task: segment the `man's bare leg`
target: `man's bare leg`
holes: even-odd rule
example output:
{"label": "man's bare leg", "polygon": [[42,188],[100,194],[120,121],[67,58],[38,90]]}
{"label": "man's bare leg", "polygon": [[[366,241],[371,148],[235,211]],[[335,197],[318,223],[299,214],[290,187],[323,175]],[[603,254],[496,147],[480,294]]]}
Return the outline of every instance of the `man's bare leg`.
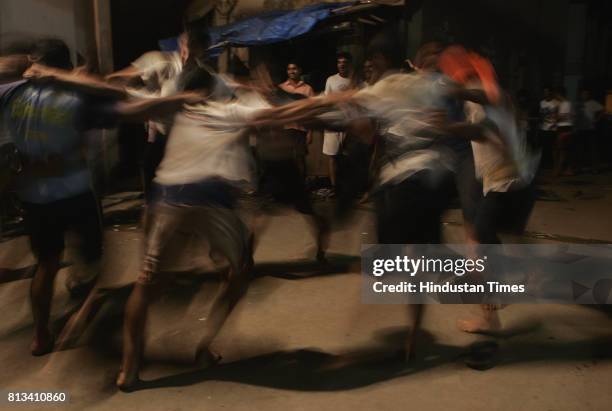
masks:
{"label": "man's bare leg", "polygon": [[82,305],[77,312],[73,314],[64,326],[56,342],[56,350],[61,351],[66,349],[77,343],[79,339],[84,333],[94,315],[96,314],[102,305],[102,298],[98,288],[95,288],[90,291]]}
{"label": "man's bare leg", "polygon": [[32,355],[43,355],[52,351],[53,347],[53,338],[49,328],[49,322],[51,305],[54,289],[54,281],[60,266],[61,253],[40,260],[31,284],[31,304],[33,316],[34,328],[34,337],[30,348]]}
{"label": "man's bare leg", "polygon": [[335,189],[336,185],[336,164],[334,156],[328,156],[329,177],[333,189]]}
{"label": "man's bare leg", "polygon": [[239,271],[233,268],[229,269],[226,279],[222,282],[221,287],[211,306],[207,327],[208,331],[198,344],[197,349],[198,360],[200,361],[204,355],[208,358],[212,356],[208,348],[221,329],[231,312],[242,297],[246,293],[250,281],[249,274],[252,267],[252,260],[248,260],[245,264]]}
{"label": "man's bare leg", "polygon": [[465,241],[468,246],[473,249],[472,253],[475,255],[476,252],[475,249],[479,244],[478,238],[474,224],[464,220],[464,229]]}
{"label": "man's bare leg", "polygon": [[420,330],[424,307],[422,304],[414,304],[408,306],[410,312],[409,313],[412,325],[408,336],[406,340],[404,348],[405,356],[405,360],[408,361],[414,359],[414,354],[415,344],[418,334]]}
{"label": "man's bare leg", "polygon": [[144,335],[147,316],[148,308],[151,303],[158,294],[161,287],[159,283],[151,284],[146,284],[136,283],[126,305],[123,332],[123,355],[121,369],[115,384],[121,389],[129,389],[138,379],[139,368],[144,346]]}
{"label": "man's bare leg", "polygon": [[316,257],[317,261],[321,262],[325,262],[325,253],[328,248],[329,244],[330,234],[330,227],[328,222],[321,216],[314,214],[307,214],[305,216],[307,220],[309,228],[315,238],[316,244]]}

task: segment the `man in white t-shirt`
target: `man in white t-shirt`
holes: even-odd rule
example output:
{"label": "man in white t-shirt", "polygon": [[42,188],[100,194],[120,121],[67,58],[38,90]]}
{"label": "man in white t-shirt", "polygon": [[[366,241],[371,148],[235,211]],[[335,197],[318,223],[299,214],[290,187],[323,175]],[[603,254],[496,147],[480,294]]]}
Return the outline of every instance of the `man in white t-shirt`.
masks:
{"label": "man in white t-shirt", "polygon": [[[338,73],[329,77],[326,82],[324,94],[328,95],[349,90],[351,86],[352,58],[349,53],[339,53],[337,56],[337,65]],[[323,147],[322,152],[329,157],[329,171],[332,188],[335,189],[336,183],[336,157],[340,152],[341,146],[345,136],[344,132],[325,130],[324,135]]]}
{"label": "man in white t-shirt", "polygon": [[[139,362],[142,355],[147,308],[161,289],[171,258],[169,248],[184,236],[205,240],[210,245],[210,255],[225,259],[229,266],[224,272],[222,289],[213,302],[207,321],[208,327],[197,348],[198,355],[208,353],[208,347],[229,314],[248,287],[248,274],[252,264],[253,238],[236,210],[237,196],[241,189],[252,187],[254,176],[254,163],[248,141],[249,131],[252,127],[277,127],[295,122],[296,107],[290,105],[275,109],[261,96],[249,91],[250,95],[242,95],[236,100],[215,101],[214,95],[206,104],[186,106],[175,116],[164,156],[156,172],[153,189],[153,201],[146,211],[145,248],[142,270],[126,305],[122,367],[115,384],[121,389],[131,389],[138,380]],[[187,66],[182,76],[182,83],[185,90],[211,91],[215,80],[205,69]],[[320,98],[309,102],[316,108]]]}
{"label": "man in white t-shirt", "polygon": [[[175,116],[163,159],[156,171],[152,192],[154,197],[146,211],[145,249],[142,270],[126,306],[122,368],[116,383],[120,389],[130,389],[137,380],[142,351],[147,309],[160,289],[171,261],[169,246],[178,241],[186,234],[195,238],[205,240],[210,246],[210,255],[223,257],[228,263],[223,290],[213,302],[208,322],[211,331],[202,340],[202,351],[206,353],[211,338],[216,334],[227,316],[244,292],[248,283],[246,278],[251,262],[251,240],[246,226],[235,210],[237,191],[253,182],[254,166],[248,142],[250,124],[260,110],[266,108],[265,100],[260,104],[245,104],[240,101],[222,102],[212,101],[204,105],[187,106]],[[212,90],[213,78],[201,68],[187,68],[182,78],[185,88],[191,90]]]}
{"label": "man in white t-shirt", "polygon": [[[188,41],[188,35],[184,32],[179,38],[178,45],[180,50],[171,52],[157,51],[149,51],[132,62],[130,66],[111,74],[106,77],[107,80],[120,82],[128,85],[138,78],[142,82],[141,87],[135,88],[126,88],[132,96],[148,98],[173,96],[178,92],[180,75],[189,56]],[[147,202],[151,197],[152,181],[155,175],[155,170],[162,159],[172,118],[158,118],[146,123],[148,135],[143,156],[142,172],[143,176],[143,189]]]}

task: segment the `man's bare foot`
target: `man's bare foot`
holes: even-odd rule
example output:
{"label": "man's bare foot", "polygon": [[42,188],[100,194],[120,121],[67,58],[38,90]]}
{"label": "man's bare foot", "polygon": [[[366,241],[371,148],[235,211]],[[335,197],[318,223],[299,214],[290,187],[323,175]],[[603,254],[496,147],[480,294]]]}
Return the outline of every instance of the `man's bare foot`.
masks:
{"label": "man's bare foot", "polygon": [[129,392],[133,390],[137,384],[139,380],[138,375],[138,371],[135,369],[134,369],[127,371],[120,370],[116,380],[116,385],[118,389],[125,392]]}
{"label": "man's bare foot", "polygon": [[472,333],[490,333],[498,331],[502,328],[501,323],[499,316],[495,310],[490,311],[488,310],[483,310],[483,314],[481,318],[465,320],[458,320],[457,325],[459,329],[465,332]]}
{"label": "man's bare foot", "polygon": [[34,337],[31,344],[30,348],[32,356],[40,356],[45,355],[52,352],[54,347],[54,340],[52,336],[48,331],[43,333],[37,333]]}

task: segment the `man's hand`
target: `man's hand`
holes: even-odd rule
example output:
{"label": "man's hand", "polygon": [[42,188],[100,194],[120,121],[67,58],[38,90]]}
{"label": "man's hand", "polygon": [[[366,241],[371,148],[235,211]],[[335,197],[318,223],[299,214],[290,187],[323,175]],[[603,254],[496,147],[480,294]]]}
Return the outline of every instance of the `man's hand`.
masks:
{"label": "man's hand", "polygon": [[34,64],[24,73],[23,77],[30,79],[46,81],[47,80],[52,80],[66,86],[87,94],[91,95],[115,98],[120,99],[124,99],[127,95],[124,88],[112,85],[107,83],[100,78],[94,75],[86,74],[81,71],[71,71],[49,67],[39,64]]}
{"label": "man's hand", "polygon": [[53,68],[49,67],[36,63],[28,68],[23,74],[23,77],[29,79],[52,79],[56,77],[58,73],[58,70]]}
{"label": "man's hand", "polygon": [[202,103],[206,100],[207,96],[199,93],[190,91],[177,94],[172,96],[146,99],[136,99],[118,104],[116,108],[117,113],[123,121],[137,122],[149,120],[153,118],[158,118],[174,114],[183,109],[184,104],[193,105]]}
{"label": "man's hand", "polygon": [[194,105],[204,103],[208,97],[208,96],[205,95],[197,92],[191,91],[186,92],[180,93],[176,95],[178,98],[182,98],[184,104],[190,105]]}

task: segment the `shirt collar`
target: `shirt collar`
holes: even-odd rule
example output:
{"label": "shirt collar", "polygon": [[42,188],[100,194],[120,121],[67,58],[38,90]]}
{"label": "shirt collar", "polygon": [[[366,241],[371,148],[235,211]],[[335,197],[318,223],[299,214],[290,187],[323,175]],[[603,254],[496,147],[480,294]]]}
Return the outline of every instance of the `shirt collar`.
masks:
{"label": "shirt collar", "polygon": [[298,82],[294,84],[290,79],[287,79],[285,83],[287,85],[296,88],[298,88],[304,85],[305,84],[304,81],[300,80]]}

